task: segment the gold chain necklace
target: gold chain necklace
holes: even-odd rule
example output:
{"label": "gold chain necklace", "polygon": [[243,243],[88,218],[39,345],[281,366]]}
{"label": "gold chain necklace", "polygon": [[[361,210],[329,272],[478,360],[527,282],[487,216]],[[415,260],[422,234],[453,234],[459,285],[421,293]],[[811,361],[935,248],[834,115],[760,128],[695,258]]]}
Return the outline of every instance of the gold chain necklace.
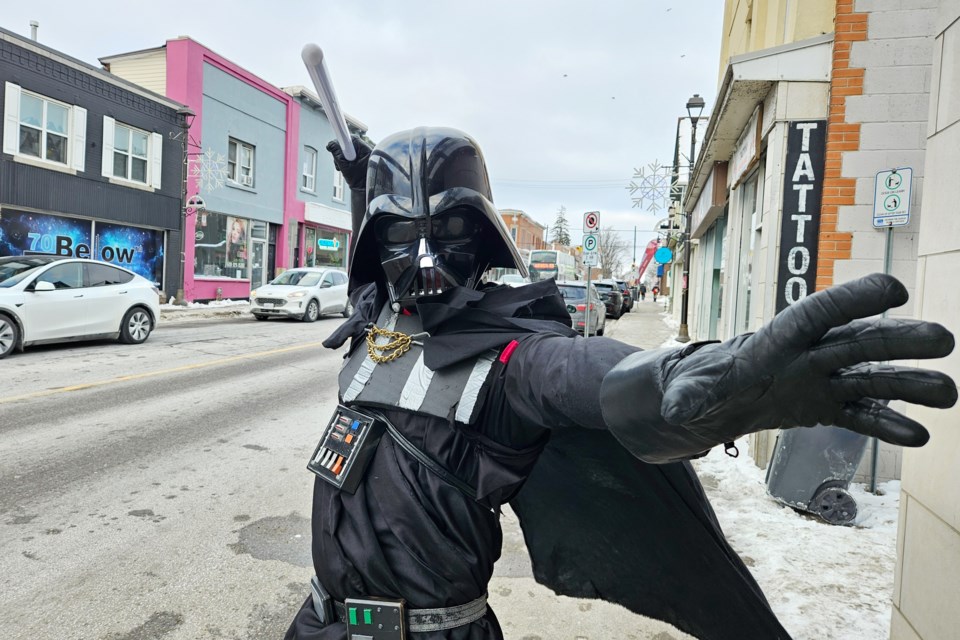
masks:
{"label": "gold chain necklace", "polygon": [[[399,332],[382,329],[372,325],[368,330],[366,340],[369,358],[378,364],[389,362],[398,358],[410,350],[413,337]],[[386,338],[390,341],[382,345],[375,342],[378,337]]]}

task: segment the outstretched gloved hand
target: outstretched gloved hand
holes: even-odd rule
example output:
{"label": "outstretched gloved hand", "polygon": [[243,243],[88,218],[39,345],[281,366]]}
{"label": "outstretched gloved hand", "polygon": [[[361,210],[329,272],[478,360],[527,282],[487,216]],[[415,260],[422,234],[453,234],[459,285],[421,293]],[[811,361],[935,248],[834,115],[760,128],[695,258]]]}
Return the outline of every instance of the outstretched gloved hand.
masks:
{"label": "outstretched gloved hand", "polygon": [[[653,462],[663,462],[698,454],[716,445],[762,429],[833,424],[898,445],[922,446],[930,436],[923,426],[877,400],[899,400],[939,408],[953,407],[957,399],[957,386],[948,375],[935,371],[875,362],[944,357],[954,349],[954,336],[939,324],[914,320],[870,317],[906,303],[908,295],[904,285],[889,275],[875,274],[813,294],[789,307],[754,334],[742,335],[722,343],[689,346],[681,350],[640,352],[627,357],[605,376],[601,391],[604,420],[617,438],[639,458]],[[617,404],[615,398],[634,398],[649,391],[656,399],[638,413],[636,405]]]}
{"label": "outstretched gloved hand", "polygon": [[326,149],[332,155],[336,169],[342,173],[348,186],[352,190],[365,191],[367,165],[373,148],[367,142],[357,135],[352,135],[351,139],[356,151],[356,158],[350,161],[345,158],[338,141],[334,140],[327,144]]}

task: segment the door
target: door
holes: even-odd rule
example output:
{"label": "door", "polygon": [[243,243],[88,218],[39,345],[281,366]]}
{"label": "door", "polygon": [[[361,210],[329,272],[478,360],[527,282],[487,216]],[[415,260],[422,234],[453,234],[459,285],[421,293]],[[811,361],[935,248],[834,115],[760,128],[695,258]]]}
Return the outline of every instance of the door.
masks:
{"label": "door", "polygon": [[252,290],[253,289],[263,286],[266,282],[267,269],[265,269],[266,263],[265,257],[266,251],[266,243],[262,240],[252,239],[251,285]]}
{"label": "door", "polygon": [[[318,294],[324,313],[337,312],[337,294],[335,285],[334,272],[325,272],[318,286]],[[342,310],[342,304],[339,309]]]}
{"label": "door", "polygon": [[[26,288],[27,298],[20,312],[23,319],[25,342],[62,339],[95,333],[89,329],[97,321],[92,315],[84,284],[82,262],[64,262],[56,264],[43,272]],[[53,284],[55,291],[35,291],[34,287],[37,282],[47,282]]]}
{"label": "door", "polygon": [[85,275],[85,299],[91,314],[90,333],[97,334],[117,333],[120,329],[123,318],[127,311],[137,300],[136,294],[131,288],[133,275],[127,272],[106,264],[83,263]]}

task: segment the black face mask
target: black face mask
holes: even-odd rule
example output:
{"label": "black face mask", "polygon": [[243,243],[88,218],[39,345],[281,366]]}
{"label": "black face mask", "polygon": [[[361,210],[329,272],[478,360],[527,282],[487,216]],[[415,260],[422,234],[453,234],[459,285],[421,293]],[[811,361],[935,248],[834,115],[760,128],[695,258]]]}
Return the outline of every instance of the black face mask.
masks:
{"label": "black face mask", "polygon": [[413,303],[418,297],[437,294],[456,286],[473,287],[482,273],[477,263],[482,227],[476,220],[478,213],[465,209],[455,209],[432,217],[411,219],[390,215],[380,216],[375,222],[375,232],[381,262],[392,299],[403,306]]}
{"label": "black face mask", "polygon": [[525,267],[503,221],[491,200],[491,192],[483,158],[475,142],[463,133],[453,129],[425,127],[395,134],[381,141],[371,153],[367,175],[366,212],[357,234],[356,247],[351,258],[350,291],[366,283],[377,282],[384,284],[395,306],[412,306],[418,297],[435,295],[456,286],[475,287],[486,269],[492,267],[515,268],[525,274]]}

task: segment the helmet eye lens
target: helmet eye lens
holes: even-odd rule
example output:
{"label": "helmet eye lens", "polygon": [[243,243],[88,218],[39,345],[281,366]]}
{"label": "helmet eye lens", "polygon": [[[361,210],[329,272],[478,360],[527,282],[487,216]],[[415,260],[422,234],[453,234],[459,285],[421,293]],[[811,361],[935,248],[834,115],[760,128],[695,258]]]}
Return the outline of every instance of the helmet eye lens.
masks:
{"label": "helmet eye lens", "polygon": [[403,244],[413,242],[418,239],[418,226],[416,221],[392,216],[388,216],[377,221],[375,230],[378,237],[384,244]]}
{"label": "helmet eye lens", "polygon": [[465,239],[473,235],[475,230],[475,225],[468,217],[461,213],[452,213],[438,216],[432,219],[432,233],[434,238],[444,241],[453,241]]}

